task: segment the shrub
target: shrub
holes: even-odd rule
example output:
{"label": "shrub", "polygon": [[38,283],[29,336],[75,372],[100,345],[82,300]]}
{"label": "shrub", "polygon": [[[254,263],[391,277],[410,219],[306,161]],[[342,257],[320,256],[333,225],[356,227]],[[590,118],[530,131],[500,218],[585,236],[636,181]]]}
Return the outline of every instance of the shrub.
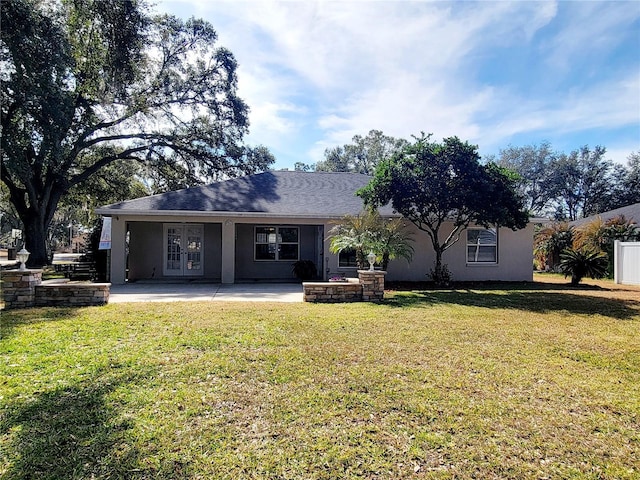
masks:
{"label": "shrub", "polygon": [[560,270],[566,277],[571,275],[571,285],[578,285],[581,280],[587,276],[593,279],[606,277],[608,263],[607,256],[604,252],[587,249],[568,249],[563,251],[560,257]]}
{"label": "shrub", "polygon": [[317,276],[317,270],[315,265],[313,261],[309,260],[298,260],[293,264],[292,271],[297,278],[301,280],[310,280]]}

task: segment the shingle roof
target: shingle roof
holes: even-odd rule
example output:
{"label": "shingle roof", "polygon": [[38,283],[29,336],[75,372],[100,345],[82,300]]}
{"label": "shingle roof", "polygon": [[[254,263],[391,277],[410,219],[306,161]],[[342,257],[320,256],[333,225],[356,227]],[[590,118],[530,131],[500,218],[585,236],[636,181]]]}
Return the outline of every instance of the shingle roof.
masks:
{"label": "shingle roof", "polygon": [[[363,210],[363,200],[355,195],[356,191],[366,185],[372,177],[361,174],[350,173],[283,171],[271,171],[228,180],[204,186],[189,188],[136,199],[105,206],[97,210],[104,215],[119,213],[141,214],[145,212],[173,212],[177,211],[192,212],[249,213],[269,214],[275,216],[315,216],[338,217],[348,214],[356,214]],[[385,207],[379,211],[384,214],[391,214],[391,207]]]}
{"label": "shingle roof", "polygon": [[569,223],[571,225],[577,227],[587,223],[599,217],[604,221],[605,221],[623,214],[627,220],[632,220],[633,223],[640,224],[640,203],[634,204],[619,208],[613,210],[577,220]]}

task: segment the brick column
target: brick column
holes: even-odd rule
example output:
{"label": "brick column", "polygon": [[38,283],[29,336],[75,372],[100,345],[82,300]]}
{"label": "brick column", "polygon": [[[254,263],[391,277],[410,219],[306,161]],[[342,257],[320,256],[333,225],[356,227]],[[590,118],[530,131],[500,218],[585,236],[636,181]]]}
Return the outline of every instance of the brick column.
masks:
{"label": "brick column", "polygon": [[362,286],[362,301],[378,302],[384,299],[384,278],[387,272],[378,270],[370,271],[372,270],[358,270],[359,279]]}
{"label": "brick column", "polygon": [[42,280],[42,270],[38,269],[28,270],[7,270],[2,272],[2,288],[5,305],[5,309],[33,307],[35,304],[35,294],[36,286],[41,284]]}

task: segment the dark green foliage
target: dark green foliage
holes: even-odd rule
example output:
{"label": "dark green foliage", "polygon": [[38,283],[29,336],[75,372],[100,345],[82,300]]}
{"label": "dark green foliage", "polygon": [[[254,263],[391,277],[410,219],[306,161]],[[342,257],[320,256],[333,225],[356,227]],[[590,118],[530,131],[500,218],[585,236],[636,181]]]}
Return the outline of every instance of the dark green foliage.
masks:
{"label": "dark green foliage", "polygon": [[[514,229],[525,228],[529,217],[523,206],[523,200],[516,192],[517,175],[493,163],[482,165],[476,147],[455,137],[445,138],[442,143],[431,142],[430,137],[423,134],[397,154],[381,162],[378,166],[374,177],[369,184],[358,192],[368,206],[375,207],[391,203],[392,207],[429,236],[436,255],[435,274],[443,271],[442,254],[459,239],[462,231],[472,223],[484,226],[495,225]],[[434,278],[436,284],[445,279]],[[445,227],[449,230],[441,232]]]}
{"label": "dark green foliage", "polygon": [[1,142],[2,160],[1,178],[9,190],[9,196],[24,226],[27,250],[31,251],[30,266],[46,264],[46,234],[61,199],[110,165],[136,164],[133,175],[150,175],[153,191],[197,184],[223,176],[232,176],[266,170],[275,159],[264,147],[252,148],[243,145],[243,137],[248,131],[248,107],[237,95],[237,64],[231,52],[216,45],[217,35],[211,24],[198,19],[182,20],[169,16],[153,16],[142,1],[126,0],[111,2],[92,0],[72,0],[57,2],[41,0],[15,0],[2,3],[0,37],[2,132]]}
{"label": "dark green foliage", "polygon": [[606,158],[606,149],[600,145],[592,149],[587,146],[566,153],[554,151],[549,143],[519,147],[510,146],[500,151],[498,163],[517,172],[521,177],[517,184],[519,192],[524,195],[528,209],[533,215],[549,216],[559,220],[574,220],[640,202],[640,153],[634,151],[629,155],[627,167],[617,164]]}
{"label": "dark green foliage", "polygon": [[534,255],[540,269],[544,270],[548,269],[555,270],[559,267],[560,259],[560,255],[563,251],[572,247],[575,235],[575,229],[566,222],[556,222],[537,231],[534,237]]}
{"label": "dark green foliage", "polygon": [[359,269],[368,268],[367,255],[372,251],[377,257],[376,263],[380,263],[382,270],[386,270],[390,261],[398,257],[411,261],[414,252],[412,234],[405,227],[403,219],[397,218],[382,218],[376,210],[368,210],[357,216],[347,215],[335,226],[328,232],[331,238],[330,251],[335,254],[345,250],[354,250],[356,254],[356,261]]}
{"label": "dark green foliage", "polygon": [[298,260],[293,264],[292,271],[295,276],[299,279],[304,281],[314,279],[317,275],[317,270],[314,262],[310,260]]}
{"label": "dark green foliage", "polygon": [[527,208],[531,213],[542,214],[546,210],[552,200],[553,195],[550,188],[551,172],[550,164],[554,157],[550,144],[545,142],[540,145],[532,145],[521,147],[510,146],[500,151],[499,165],[517,172],[520,177],[517,183],[518,190],[525,199]]}
{"label": "dark green foliage", "polygon": [[565,250],[561,255],[560,268],[565,277],[571,276],[571,285],[577,285],[585,276],[594,279],[606,277],[608,263],[607,256],[604,252],[584,248],[579,250],[573,249]]}
{"label": "dark green foliage", "polygon": [[352,138],[353,143],[325,150],[325,159],[314,166],[317,171],[341,172],[354,172],[372,175],[380,162],[396,153],[409,144],[406,140],[385,135],[379,130],[371,130],[366,136],[356,135]]}

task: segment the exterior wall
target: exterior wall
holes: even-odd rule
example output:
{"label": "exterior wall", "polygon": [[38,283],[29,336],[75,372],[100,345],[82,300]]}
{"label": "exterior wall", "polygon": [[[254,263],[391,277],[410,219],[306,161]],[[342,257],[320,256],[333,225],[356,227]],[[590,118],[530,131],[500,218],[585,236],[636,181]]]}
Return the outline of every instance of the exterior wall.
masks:
{"label": "exterior wall", "polygon": [[[129,248],[129,265],[128,280],[133,281],[147,279],[155,279],[170,278],[175,280],[176,277],[164,277],[163,272],[163,259],[164,224],[169,222],[128,222],[128,228],[130,233]],[[203,248],[204,252],[204,269],[203,278],[212,281],[221,281],[221,248],[222,243],[221,234],[221,223],[205,223],[204,228]]]}
{"label": "exterior wall", "polygon": [[[256,226],[289,226],[289,224],[262,222],[258,224],[236,224],[235,281],[298,281],[292,272],[294,261],[255,261],[254,256],[254,230]],[[299,260],[310,259],[317,265],[318,251],[316,237],[317,227],[313,225],[299,225]]]}
{"label": "exterior wall", "polygon": [[[258,225],[297,225],[301,227],[301,259],[313,259],[320,271],[322,280],[328,280],[331,275],[341,273],[353,278],[357,277],[357,269],[339,269],[338,256],[329,252],[330,239],[326,234],[335,225],[336,219],[302,218],[279,219],[241,214],[235,217],[208,216],[205,211],[188,217],[171,215],[113,216],[112,227],[111,282],[116,284],[125,282],[125,238],[127,221],[146,240],[137,246],[132,243],[131,259],[135,253],[141,263],[129,272],[140,278],[151,273],[156,264],[156,278],[162,274],[162,223],[183,223],[187,217],[191,222],[205,224],[205,279],[227,283],[239,281],[293,281],[292,262],[255,262],[253,251],[253,226]],[[463,232],[458,243],[444,253],[443,260],[448,266],[455,281],[495,280],[502,281],[533,281],[533,222],[524,229],[516,231],[501,227],[498,232],[498,264],[482,266],[466,264],[466,236]],[[434,264],[435,258],[428,236],[409,223],[407,228],[414,230],[414,256],[411,264],[402,259],[391,260],[388,268],[387,281],[425,281]],[[135,225],[144,222],[145,227]]]}
{"label": "exterior wall", "polygon": [[[534,224],[530,223],[527,227],[521,230],[513,231],[508,228],[499,228],[498,233],[498,262],[494,264],[481,265],[467,264],[466,257],[466,234],[463,230],[459,241],[443,253],[443,263],[447,265],[452,275],[452,281],[533,281],[533,242]],[[402,259],[396,259],[391,261],[388,268],[387,281],[429,281],[428,275],[434,266],[435,256],[430,239],[426,234],[409,223],[409,227],[414,233],[414,255],[411,264]],[[441,238],[452,229],[452,224],[446,224],[442,227]]]}

